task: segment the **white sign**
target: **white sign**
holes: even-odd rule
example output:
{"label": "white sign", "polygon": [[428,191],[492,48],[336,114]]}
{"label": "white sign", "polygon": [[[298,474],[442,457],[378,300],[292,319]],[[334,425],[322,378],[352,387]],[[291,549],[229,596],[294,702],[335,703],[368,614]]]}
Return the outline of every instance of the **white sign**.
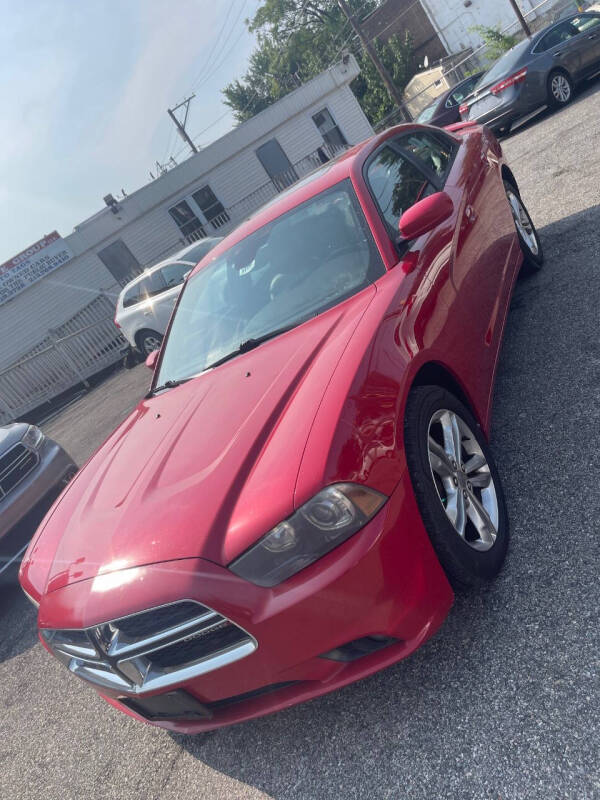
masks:
{"label": "white sign", "polygon": [[71,259],[73,254],[70,248],[58,233],[55,231],[48,235],[0,266],[0,305],[13,298],[22,291]]}

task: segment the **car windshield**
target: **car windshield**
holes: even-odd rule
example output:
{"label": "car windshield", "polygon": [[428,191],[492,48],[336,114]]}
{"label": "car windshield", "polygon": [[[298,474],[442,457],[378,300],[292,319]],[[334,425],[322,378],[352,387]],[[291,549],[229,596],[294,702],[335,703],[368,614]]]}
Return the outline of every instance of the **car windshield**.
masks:
{"label": "car windshield", "polygon": [[155,384],[162,386],[194,376],[227,357],[242,351],[241,345],[298,325],[361,290],[383,274],[384,268],[349,180],[345,180],[299,205],[251,234],[215,258],[190,279],[181,295],[163,351]]}
{"label": "car windshield", "polygon": [[531,39],[525,39],[505,54],[483,75],[475,88],[476,90],[485,86],[512,72],[516,67],[524,54],[531,45]]}
{"label": "car windshield", "polygon": [[436,108],[440,98],[436,98],[436,100],[424,109],[418,116],[416,121],[420,123],[425,123],[429,121],[433,116]]}

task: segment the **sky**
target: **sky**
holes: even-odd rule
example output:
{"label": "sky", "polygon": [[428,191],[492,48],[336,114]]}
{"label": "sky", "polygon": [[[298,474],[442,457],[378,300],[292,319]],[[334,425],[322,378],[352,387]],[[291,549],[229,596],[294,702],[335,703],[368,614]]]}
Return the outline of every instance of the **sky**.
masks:
{"label": "sky", "polygon": [[164,163],[171,154],[181,161],[189,152],[165,111],[180,102],[190,91],[194,91],[186,128],[193,138],[210,125],[196,143],[203,146],[227,132],[234,124],[220,91],[232,79],[242,76],[255,41],[243,22],[258,6],[259,0],[43,0],[28,0],[24,3],[0,0],[0,93],[3,101],[0,113],[0,264],[56,228],[65,237],[75,225],[102,208],[105,194],[130,193],[149,181],[157,160]]}

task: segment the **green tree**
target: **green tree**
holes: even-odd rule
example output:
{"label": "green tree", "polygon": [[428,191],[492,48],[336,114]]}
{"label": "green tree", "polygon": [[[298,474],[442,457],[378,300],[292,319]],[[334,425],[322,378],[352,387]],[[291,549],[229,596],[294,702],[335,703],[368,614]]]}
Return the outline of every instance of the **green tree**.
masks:
{"label": "green tree", "polygon": [[485,56],[491,61],[494,61],[517,44],[520,39],[516,36],[504,34],[497,28],[478,25],[470,28],[481,36],[483,42],[486,46]]}
{"label": "green tree", "polygon": [[[225,103],[233,109],[236,120],[242,122],[259,112],[332,64],[341,54],[343,47],[351,44],[362,71],[351,87],[369,119],[373,124],[394,109],[394,105],[371,61],[355,43],[351,28],[335,0],[264,0],[258,8],[253,18],[245,21],[249,29],[257,34],[258,45],[251,56],[245,75],[226,86],[223,91]],[[408,32],[403,36],[392,37],[386,44],[374,43],[379,55],[399,89],[403,89],[415,71],[411,39]],[[351,9],[362,18],[378,6],[377,0],[348,0]]]}

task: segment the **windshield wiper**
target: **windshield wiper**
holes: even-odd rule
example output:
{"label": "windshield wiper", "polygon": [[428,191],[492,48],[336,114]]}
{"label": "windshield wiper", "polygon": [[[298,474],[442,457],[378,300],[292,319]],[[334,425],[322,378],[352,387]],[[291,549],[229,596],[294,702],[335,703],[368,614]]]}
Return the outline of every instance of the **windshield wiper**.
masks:
{"label": "windshield wiper", "polygon": [[150,390],[146,395],[146,399],[151,397],[161,391],[168,389],[174,388],[192,379],[188,377],[189,378],[185,378],[174,380],[168,380]]}
{"label": "windshield wiper", "polygon": [[206,367],[205,369],[210,369],[216,367],[237,356],[253,349],[261,344],[286,332],[297,326],[300,322],[295,323],[275,330],[255,338],[250,338],[240,343],[237,348]]}

